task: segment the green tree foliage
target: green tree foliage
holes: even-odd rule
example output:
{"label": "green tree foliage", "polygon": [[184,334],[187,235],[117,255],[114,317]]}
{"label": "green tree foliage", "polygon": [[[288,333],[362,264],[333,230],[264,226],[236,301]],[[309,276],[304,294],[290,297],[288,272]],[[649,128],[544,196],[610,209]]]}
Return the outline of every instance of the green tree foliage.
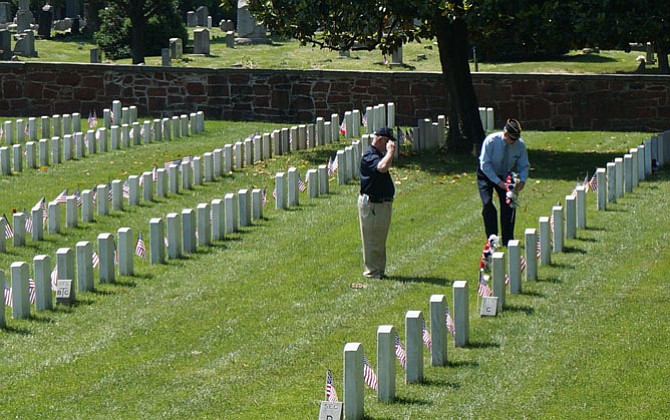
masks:
{"label": "green tree foliage", "polygon": [[[274,35],[294,37],[304,43],[337,50],[378,49],[387,54],[405,42],[435,37],[438,43],[448,100],[445,107],[449,115],[450,127],[447,142],[451,152],[469,152],[476,151],[484,137],[484,131],[478,113],[478,105],[471,79],[468,60],[469,52],[466,17],[471,7],[470,1],[436,0],[361,0],[353,2],[343,2],[339,0],[248,0],[249,9]],[[237,3],[233,0],[223,0],[230,8]]]}
{"label": "green tree foliage", "polygon": [[182,38],[183,42],[187,42],[187,34],[184,23],[177,11],[177,2],[173,0],[113,0],[108,2],[108,7],[99,13],[102,21],[101,28],[95,35],[96,41],[109,58],[117,58],[128,57],[128,50],[134,64],[143,63],[146,55],[159,55],[161,49],[168,46],[169,38],[174,37]]}
{"label": "green tree foliage", "polygon": [[468,24],[471,29],[470,37],[479,57],[490,60],[510,60],[559,56],[568,52],[573,45],[573,2],[560,1],[520,0],[480,0],[468,16]]}

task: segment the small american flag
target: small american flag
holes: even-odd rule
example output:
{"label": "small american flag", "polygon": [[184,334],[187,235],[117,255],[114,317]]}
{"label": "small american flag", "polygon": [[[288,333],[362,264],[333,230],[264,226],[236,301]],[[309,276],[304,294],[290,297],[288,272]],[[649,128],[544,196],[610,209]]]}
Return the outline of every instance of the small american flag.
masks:
{"label": "small american flag", "polygon": [[395,338],[395,354],[400,364],[403,369],[406,369],[406,365],[407,361],[406,356],[406,352],[403,347],[400,339],[397,332],[396,331]]}
{"label": "small american flag", "polygon": [[29,300],[31,304],[35,304],[36,302],[36,288],[34,280],[31,277],[29,280]]}
{"label": "small american flag", "polygon": [[367,385],[375,390],[379,389],[378,388],[378,380],[376,375],[369,363],[365,355],[363,355],[363,372],[364,380]]}
{"label": "small american flag", "polygon": [[32,218],[30,213],[26,211],[24,207],[25,220],[24,224],[26,232],[32,234],[33,230],[33,223]]}
{"label": "small american flag", "polygon": [[597,192],[597,171],[591,178],[588,183],[588,184],[590,188],[593,192]]}
{"label": "small american flag", "polygon": [[5,280],[4,291],[4,297],[5,305],[9,307],[12,307],[12,290],[7,280]]}
{"label": "small american flag", "polygon": [[331,177],[333,176],[335,171],[334,162],[331,156],[329,159],[327,163],[327,166],[328,176]]}
{"label": "small american flag", "polygon": [[362,117],[362,125],[367,128],[368,126],[368,121],[367,112],[365,112]]}
{"label": "small american flag", "polygon": [[326,382],[325,389],[325,399],[330,402],[337,402],[339,401],[337,393],[334,386],[333,381],[332,374],[330,370],[327,370]]}
{"label": "small american flag", "polygon": [[340,125],[339,129],[339,133],[342,135],[346,136],[347,132],[346,131],[346,123],[344,119],[343,120]]}
{"label": "small american flag", "polygon": [[53,291],[57,291],[58,273],[57,269],[57,265],[55,265],[51,273],[51,288]]}
{"label": "small american flag", "polygon": [[506,285],[508,285],[510,281],[510,278],[508,274],[505,274],[504,283]]}
{"label": "small american flag", "polygon": [[12,238],[14,235],[13,230],[9,221],[6,215],[3,213],[2,217],[5,221],[5,235],[6,239]]}
{"label": "small american flag", "polygon": [[307,189],[305,182],[303,181],[301,176],[299,172],[298,175],[298,187],[300,192],[305,192]]}
{"label": "small american flag", "polygon": [[455,336],[455,324],[450,312],[448,304],[446,306],[446,325],[447,329],[454,338]]}
{"label": "small american flag", "polygon": [[487,297],[492,295],[492,291],[488,284],[488,282],[486,278],[482,272],[480,270],[479,277],[478,295],[483,297]]}
{"label": "small american flag", "polygon": [[272,195],[276,202],[277,198],[277,190],[275,185],[275,188],[272,193]]}
{"label": "small american flag", "polygon": [[98,125],[98,122],[97,117],[95,112],[90,112],[87,120],[89,128],[93,129],[94,128]]}
{"label": "small american flag", "polygon": [[25,127],[24,131],[26,136],[29,137],[30,137],[30,128],[29,124],[26,124]]}
{"label": "small american flag", "polygon": [[550,229],[553,234],[554,232],[554,216],[552,211],[552,216],[551,214],[549,222],[550,224]]}
{"label": "small american flag", "polygon": [[538,258],[538,260],[541,256],[541,240],[539,235],[537,236],[536,247],[536,258]]}
{"label": "small american flag", "polygon": [[54,200],[54,202],[60,204],[65,204],[67,200],[68,192],[67,188],[66,187]]}
{"label": "small american flag", "polygon": [[423,320],[422,331],[423,329],[422,338],[424,343],[428,349],[429,350],[431,349],[432,343],[430,332],[427,329],[425,320]]}
{"label": "small american flag", "polygon": [[111,183],[109,184],[108,185],[108,201],[110,201],[111,202],[113,198],[113,195]]}
{"label": "small american flag", "polygon": [[135,253],[138,257],[142,258],[146,258],[146,247],[145,242],[144,242],[142,237],[142,233],[140,232],[138,236],[137,244],[136,245],[135,249]]}
{"label": "small american flag", "polygon": [[76,199],[77,207],[81,207],[83,203],[83,200],[80,193],[79,189],[77,189],[74,194],[74,196]]}
{"label": "small american flag", "polygon": [[0,138],[1,140],[4,134],[4,131],[2,127],[0,125]]}
{"label": "small american flag", "polygon": [[123,182],[122,189],[123,197],[125,198],[129,198],[130,196],[130,190],[128,181],[127,180]]}
{"label": "small american flag", "polygon": [[410,144],[413,143],[413,138],[414,130],[413,128],[409,128],[405,130],[405,140],[409,142]]}
{"label": "small american flag", "polygon": [[526,260],[522,255],[520,258],[520,272],[523,273],[523,272],[526,268],[527,264]]}
{"label": "small american flag", "polygon": [[99,266],[100,260],[98,255],[94,250],[92,253],[92,267],[95,268]]}
{"label": "small american flag", "polygon": [[42,197],[36,204],[34,207],[38,207],[42,209],[43,213],[43,219],[44,221],[48,220],[48,214],[45,197]]}
{"label": "small american flag", "polygon": [[267,195],[267,191],[266,187],[263,187],[262,191],[261,189],[261,194],[262,206],[263,206],[267,205],[268,201]]}

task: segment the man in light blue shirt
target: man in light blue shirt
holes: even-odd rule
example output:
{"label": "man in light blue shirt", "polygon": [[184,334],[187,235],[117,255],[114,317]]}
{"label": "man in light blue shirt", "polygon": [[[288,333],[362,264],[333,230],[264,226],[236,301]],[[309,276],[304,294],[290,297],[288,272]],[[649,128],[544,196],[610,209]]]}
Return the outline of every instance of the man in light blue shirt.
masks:
{"label": "man in light blue shirt", "polygon": [[515,210],[506,202],[506,193],[508,189],[505,181],[509,173],[514,169],[519,175],[519,181],[514,187],[515,191],[520,191],[524,188],[528,175],[530,165],[525,144],[521,138],[521,124],[516,119],[508,119],[502,131],[490,134],[484,141],[479,159],[479,167],[477,173],[478,187],[483,206],[482,214],[487,238],[491,235],[498,235],[497,211],[493,201],[493,191],[495,190],[498,196],[500,207],[500,219],[502,239],[502,244],[506,246],[508,241],[514,239]]}

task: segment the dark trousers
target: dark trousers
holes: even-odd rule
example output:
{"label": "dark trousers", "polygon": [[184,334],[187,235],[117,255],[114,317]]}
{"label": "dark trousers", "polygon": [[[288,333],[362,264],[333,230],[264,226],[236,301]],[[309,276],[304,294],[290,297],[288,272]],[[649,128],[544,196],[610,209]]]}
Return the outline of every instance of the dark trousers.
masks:
{"label": "dark trousers", "polygon": [[498,228],[497,211],[493,201],[493,193],[495,189],[497,194],[501,212],[500,219],[502,240],[501,244],[506,246],[509,240],[514,240],[515,210],[505,203],[505,199],[506,191],[502,189],[496,184],[490,181],[483,172],[477,170],[477,181],[480,197],[483,205],[482,214],[487,238],[493,234],[498,235]]}

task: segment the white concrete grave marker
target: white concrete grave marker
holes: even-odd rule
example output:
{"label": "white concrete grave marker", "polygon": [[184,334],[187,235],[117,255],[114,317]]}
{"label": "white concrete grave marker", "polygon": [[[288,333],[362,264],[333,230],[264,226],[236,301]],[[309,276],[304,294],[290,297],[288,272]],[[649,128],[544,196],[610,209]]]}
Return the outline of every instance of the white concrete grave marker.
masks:
{"label": "white concrete grave marker", "polygon": [[51,124],[50,117],[46,116],[41,116],[40,120],[41,122],[41,128],[42,138],[47,138],[51,137]]}
{"label": "white concrete grave marker", "polygon": [[498,301],[498,297],[492,296],[482,296],[482,302],[480,310],[480,316],[497,316]]}
{"label": "white concrete grave marker", "polygon": [[290,148],[290,129],[286,127],[285,127],[280,130],[280,134],[281,152],[282,154],[286,154],[290,153],[291,149]]}
{"label": "white concrete grave marker", "polygon": [[596,172],[597,188],[597,210],[602,211],[606,210],[607,194],[606,169],[602,168],[598,168]]}
{"label": "white concrete grave marker", "polygon": [[75,144],[75,155],[77,159],[81,159],[85,157],[86,156],[85,141],[83,133],[79,132],[77,132],[73,134],[73,140]]}
{"label": "white concrete grave marker", "polygon": [[168,188],[170,194],[179,194],[179,167],[175,164],[171,164],[168,168]]}
{"label": "white concrete grave marker", "polygon": [[297,145],[298,150],[305,150],[307,147],[307,126],[305,125],[300,125],[299,124],[297,133],[298,135],[298,147]]}
{"label": "white concrete grave marker", "polygon": [[253,160],[252,164],[256,162],[258,162],[262,160],[263,149],[262,140],[262,136],[260,135],[255,135],[251,140],[252,144],[253,156]]}
{"label": "white concrete grave marker", "polygon": [[332,114],[331,115],[331,122],[330,120],[331,128],[331,142],[339,141],[340,132],[339,131],[340,127],[340,123],[339,114],[335,113],[334,113]]}
{"label": "white concrete grave marker", "polygon": [[114,150],[120,149],[121,145],[120,132],[120,128],[118,125],[114,125],[110,127],[110,137],[111,149]]}
{"label": "white concrete grave marker", "polygon": [[15,144],[12,146],[13,168],[14,172],[18,173],[23,171],[23,144]]}
{"label": "white concrete grave marker", "polygon": [[263,218],[263,196],[262,198],[263,193],[261,189],[252,189],[251,194],[252,216],[252,220],[258,220]]}
{"label": "white concrete grave marker", "polygon": [[93,271],[92,262],[92,254],[93,250],[91,242],[86,241],[81,241],[76,243],[76,265],[78,282],[77,283],[77,292],[93,291],[94,289]]}
{"label": "white concrete grave marker", "polygon": [[147,120],[145,120],[142,125],[141,134],[143,143],[146,144],[150,144],[152,141],[152,122]]}
{"label": "white concrete grave marker", "polygon": [[567,195],[565,198],[565,235],[566,239],[576,239],[576,197],[572,195]]}
{"label": "white concrete grave marker", "polygon": [[212,241],[211,214],[211,209],[209,203],[201,203],[197,205],[197,231],[198,233],[197,238],[199,246],[207,246],[211,245]]}
{"label": "white concrete grave marker", "polygon": [[505,254],[502,252],[494,252],[492,258],[492,274],[493,296],[497,297],[497,311],[501,313],[506,304],[505,268]]}
{"label": "white concrete grave marker", "polygon": [[102,233],[97,236],[98,256],[99,260],[98,271],[98,276],[100,283],[113,283],[115,280],[115,273],[114,252],[115,248],[113,235],[110,233]]}
{"label": "white concrete grave marker", "polygon": [[53,234],[60,234],[60,205],[54,202],[50,202],[47,207],[48,211],[48,233]]}
{"label": "white concrete grave marker", "polygon": [[182,257],[182,231],[181,229],[182,225],[180,213],[168,213],[166,217],[167,223],[167,246],[168,258],[175,259]]}
{"label": "white concrete grave marker", "polygon": [[617,198],[616,193],[616,170],[614,162],[609,162],[606,166],[607,193],[607,201],[610,203],[616,203]]}
{"label": "white concrete grave marker", "polygon": [[215,178],[223,176],[223,161],[224,157],[222,148],[218,148],[213,151],[212,160],[213,168],[212,166],[213,172],[213,177]]}
{"label": "white concrete grave marker", "polygon": [[344,388],[344,398],[343,396],[345,420],[362,420],[364,415],[364,389],[363,366],[363,354],[364,350],[361,343],[353,343],[349,342],[344,346],[343,357],[344,372],[343,376]]}
{"label": "white concrete grave marker", "polygon": [[112,210],[117,211],[123,211],[123,182],[120,180],[114,180],[111,182],[112,194]]}
{"label": "white concrete grave marker", "polygon": [[13,228],[14,226],[13,245],[15,247],[21,247],[25,246],[26,242],[26,234],[25,223],[27,215],[21,212],[13,213]]}
{"label": "white concrete grave marker", "polygon": [[0,164],[1,170],[3,175],[10,176],[11,174],[11,164],[10,157],[11,153],[9,148],[5,146],[0,147]]}
{"label": "white concrete grave marker", "polygon": [[148,203],[153,201],[154,184],[153,177],[153,173],[148,171],[143,173],[141,178],[142,182],[143,194],[143,201]]}
{"label": "white concrete grave marker", "polygon": [[204,182],[212,182],[214,179],[214,157],[212,152],[207,152],[203,154],[204,172]]}
{"label": "white concrete grave marker", "polygon": [[310,198],[315,198],[319,196],[319,186],[317,170],[313,169],[308,169],[306,175],[306,179]]}
{"label": "white concrete grave marker", "polygon": [[562,206],[552,206],[553,233],[552,231],[553,239],[553,245],[552,252],[557,253],[563,252],[564,237],[563,220],[563,210]]}
{"label": "white concrete grave marker", "polygon": [[81,218],[83,223],[90,223],[94,221],[94,217],[93,198],[91,190],[82,190],[81,195],[82,206],[81,204],[82,211]]}
{"label": "white concrete grave marker", "polygon": [[288,207],[294,207],[299,205],[299,198],[298,177],[299,175],[297,169],[294,167],[290,167],[288,170]]}
{"label": "white concrete grave marker", "polygon": [[347,178],[346,167],[347,169],[346,155],[344,150],[338,150],[336,158],[338,160],[338,164],[337,177],[338,185],[343,185],[347,183]]}
{"label": "white concrete grave marker", "polygon": [[576,200],[577,224],[577,229],[585,229],[587,225],[586,208],[586,190],[584,186],[579,186],[575,188],[577,193]]}
{"label": "white concrete grave marker", "polygon": [[395,398],[395,370],[396,366],[395,347],[395,338],[397,333],[395,329],[392,325],[380,325],[377,330],[377,366],[378,388],[377,396],[379,401],[384,402],[392,402]]}
{"label": "white concrete grave marker", "polygon": [[171,119],[173,131],[173,137],[174,139],[178,139],[182,136],[181,133],[181,122],[179,117],[174,115]]}
{"label": "white concrete grave marker", "polygon": [[117,230],[118,246],[118,256],[119,276],[132,276],[134,272],[133,258],[135,246],[132,229],[128,227],[122,227]]}
{"label": "white concrete grave marker", "polygon": [[253,140],[248,138],[243,141],[243,166],[252,166],[254,163],[254,155]]}
{"label": "white concrete grave marker", "polygon": [[149,222],[150,228],[150,262],[152,265],[165,263],[165,244],[164,223],[161,218],[151,218]]}
{"label": "white concrete grave marker", "polygon": [[327,165],[319,165],[317,170],[318,176],[318,189],[320,194],[325,195],[329,194],[329,181]]}
{"label": "white concrete grave marker", "polygon": [[270,133],[264,133],[262,136],[262,150],[261,154],[262,160],[267,160],[271,158],[272,158],[271,139],[271,137]]}
{"label": "white concrete grave marker", "polygon": [[[61,137],[52,137],[50,142],[51,148],[50,146],[51,152],[51,160],[54,164],[58,164],[62,163],[61,150],[62,149],[61,144]],[[42,146],[40,144],[40,150],[42,150]],[[41,163],[41,158],[40,161]]]}
{"label": "white concrete grave marker", "polygon": [[214,199],[211,201],[212,217],[212,234],[213,240],[218,241],[224,240],[226,232],[225,229],[225,208],[223,199]]}
{"label": "white concrete grave marker", "polygon": [[624,154],[623,158],[624,186],[624,190],[626,194],[631,193],[633,189],[633,173],[632,154]]}
{"label": "white concrete grave marker", "polygon": [[239,230],[238,223],[239,223],[238,214],[238,209],[237,196],[232,193],[228,193],[224,195],[225,218],[225,233],[230,234],[235,232]]}
{"label": "white concrete grave marker", "polygon": [[38,311],[53,309],[53,302],[51,288],[51,280],[50,276],[52,268],[51,267],[51,258],[47,255],[38,255],[33,258],[33,266],[35,286],[35,309]]}
{"label": "white concrete grave marker", "polygon": [[30,317],[29,284],[29,265],[25,262],[13,262],[10,267],[11,275],[12,301],[12,319],[24,319]]}
{"label": "white concrete grave marker", "polygon": [[447,301],[445,295],[439,294],[435,294],[430,296],[430,331],[432,343],[431,348],[431,366],[445,366],[447,363],[447,338],[446,317]]}
{"label": "white concrete grave marker", "polygon": [[168,187],[166,170],[163,168],[157,168],[156,171],[156,198],[163,198],[167,197],[167,193]]}
{"label": "white concrete grave marker", "polygon": [[275,174],[275,188],[274,193],[276,197],[275,200],[275,208],[279,210],[286,209],[288,208],[287,185],[287,177],[285,173],[281,172]]}
{"label": "white concrete grave marker", "polygon": [[508,249],[508,266],[509,280],[510,294],[519,294],[522,292],[521,275],[521,257],[520,240],[510,240],[507,245]]}
{"label": "white concrete grave marker", "polygon": [[125,123],[121,125],[121,144],[122,148],[129,148],[131,144],[130,128],[129,124]]}
{"label": "white concrete grave marker", "polygon": [[227,174],[233,171],[233,156],[234,154],[233,149],[233,145],[229,144],[225,144],[223,148],[223,172]]}
{"label": "white concrete grave marker", "polygon": [[233,167],[236,169],[240,169],[244,167],[244,143],[240,141],[238,141],[233,145],[234,165]]}
{"label": "white concrete grave marker", "polygon": [[44,240],[44,222],[43,211],[42,206],[38,204],[34,206],[31,210],[31,216],[33,228],[32,231],[32,241],[40,241]]}
{"label": "white concrete grave marker", "polygon": [[194,156],[192,160],[192,172],[193,184],[197,186],[203,185],[203,173],[202,158],[199,156]]}
{"label": "white concrete grave marker", "polygon": [[141,145],[142,143],[142,136],[141,138],[142,131],[139,122],[136,121],[131,123],[131,130],[132,144],[135,145]]}
{"label": "white concrete grave marker", "polygon": [[94,137],[98,137],[98,145],[101,153],[106,153],[108,150],[108,129],[104,127],[102,127],[97,130],[95,135],[94,136]]}
{"label": "white concrete grave marker", "polygon": [[646,148],[643,143],[637,147],[638,151],[638,179],[641,181],[645,180],[646,178],[645,164]]}
{"label": "white concrete grave marker", "polygon": [[526,281],[537,281],[537,252],[538,248],[537,235],[536,230],[532,228],[529,228],[524,230],[525,249],[524,247],[526,266]]}
{"label": "white concrete grave marker", "polygon": [[424,363],[423,358],[423,335],[424,319],[421,311],[414,310],[406,311],[405,322],[405,334],[407,363],[405,373],[405,380],[406,384],[419,383],[423,380],[423,367]]}
{"label": "white concrete grave marker", "polygon": [[87,131],[84,136],[85,136],[85,140],[84,141],[87,146],[87,152],[89,155],[96,154],[97,152],[97,141],[96,137],[95,132],[94,130],[87,130]]}
{"label": "white concrete grave marker", "polygon": [[128,184],[129,192],[128,202],[129,206],[135,206],[140,204],[140,189],[139,176],[135,175],[130,175],[127,180]]}
{"label": "white concrete grave marker", "polygon": [[194,253],[197,251],[196,232],[196,215],[193,209],[183,209],[181,213],[182,217],[182,242],[183,252],[186,254]]}
{"label": "white concrete grave marker", "polygon": [[615,158],[615,182],[616,182],[615,186],[616,190],[615,189],[617,199],[623,197],[624,193],[624,171],[623,158]]}
{"label": "white concrete grave marker", "polygon": [[548,217],[540,217],[539,220],[540,244],[540,265],[551,265],[551,248],[550,244],[551,240],[550,222]]}
{"label": "white concrete grave marker", "polygon": [[96,193],[97,199],[96,197],[97,213],[99,215],[109,215],[109,200],[108,198],[110,189],[107,184],[99,184],[96,188]]}
{"label": "white concrete grave marker", "polygon": [[631,148],[630,153],[632,160],[632,167],[631,176],[632,184],[632,188],[636,188],[639,184],[638,157],[639,153],[637,148]]}
{"label": "white concrete grave marker", "polygon": [[453,317],[455,328],[455,332],[454,343],[455,347],[465,347],[469,342],[469,297],[467,281],[459,280],[453,282],[452,291],[453,289]]}
{"label": "white concrete grave marker", "polygon": [[[7,249],[7,244],[6,235],[1,233],[6,231],[7,222],[4,217],[0,219],[0,252],[2,253],[6,253]],[[1,273],[3,271],[1,270],[0,270]]]}
{"label": "white concrete grave marker", "polygon": [[[70,248],[59,248],[56,252],[56,262],[58,283],[57,298],[57,302],[61,302],[58,295],[61,290],[61,298],[66,300],[63,303],[67,304],[76,299],[76,294],[75,290],[77,281],[75,271],[75,256],[73,250]],[[63,286],[61,288],[61,282],[64,282]],[[66,284],[68,280],[70,284]]]}

